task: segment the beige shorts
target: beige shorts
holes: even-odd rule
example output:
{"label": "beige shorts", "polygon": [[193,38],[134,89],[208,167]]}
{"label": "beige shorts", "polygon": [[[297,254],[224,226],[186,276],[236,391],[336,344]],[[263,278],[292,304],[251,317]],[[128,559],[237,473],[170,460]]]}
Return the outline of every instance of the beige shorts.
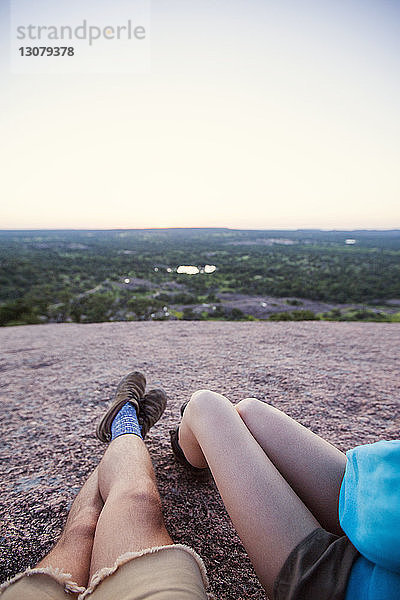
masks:
{"label": "beige shorts", "polygon": [[87,589],[78,586],[70,580],[70,576],[52,568],[30,569],[18,575],[0,587],[1,600],[82,600],[87,599],[94,600],[205,600],[211,597],[206,592],[208,581],[204,565],[200,557],[187,546],[177,544],[175,545],[151,548],[135,553],[128,553],[118,558],[113,567],[100,570],[93,576]]}

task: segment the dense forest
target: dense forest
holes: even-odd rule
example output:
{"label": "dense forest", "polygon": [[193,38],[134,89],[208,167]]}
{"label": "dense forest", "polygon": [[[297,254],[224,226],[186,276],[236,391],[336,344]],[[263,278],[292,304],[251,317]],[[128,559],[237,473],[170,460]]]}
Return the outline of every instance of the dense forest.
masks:
{"label": "dense forest", "polygon": [[[147,319],[313,319],[398,321],[400,308],[400,231],[329,231],[309,230],[287,231],[249,231],[222,229],[168,229],[164,230],[59,231],[0,231],[0,325],[31,324],[51,322],[90,322]],[[191,266],[190,274],[185,273],[185,266]]]}

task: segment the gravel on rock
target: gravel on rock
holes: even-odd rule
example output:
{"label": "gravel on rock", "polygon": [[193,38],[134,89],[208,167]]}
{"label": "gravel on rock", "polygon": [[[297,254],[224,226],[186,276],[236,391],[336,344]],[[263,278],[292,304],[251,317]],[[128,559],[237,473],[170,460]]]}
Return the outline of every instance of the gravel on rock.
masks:
{"label": "gravel on rock", "polygon": [[61,531],[69,508],[81,485],[101,458],[105,447],[94,436],[95,424],[112,397],[119,378],[136,368],[146,374],[149,386],[164,387],[168,394],[169,402],[164,416],[150,432],[147,443],[154,463],[168,530],[175,541],[188,544],[198,551],[205,560],[213,593],[220,600],[260,600],[265,597],[243,548],[231,524],[214,484],[197,480],[174,461],[169,444],[169,429],[177,422],[180,405],[197,389],[206,388],[223,393],[234,403],[245,397],[256,397],[281,409],[344,451],[358,444],[399,437],[400,326],[396,324],[304,322],[248,323],[216,322],[134,322],[83,325],[71,324],[13,327],[0,329],[0,392],[1,464],[0,501],[0,582],[28,567],[32,566],[50,550]]}

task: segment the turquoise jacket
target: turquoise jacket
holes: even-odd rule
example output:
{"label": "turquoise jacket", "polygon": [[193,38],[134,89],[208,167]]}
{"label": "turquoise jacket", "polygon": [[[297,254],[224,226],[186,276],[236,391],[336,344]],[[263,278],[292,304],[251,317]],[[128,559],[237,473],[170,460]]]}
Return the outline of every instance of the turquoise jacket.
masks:
{"label": "turquoise jacket", "polygon": [[356,561],[351,572],[346,594],[346,600],[400,600],[400,440],[379,442],[357,447],[346,453],[348,459],[339,497],[339,520],[343,530],[361,555]]}

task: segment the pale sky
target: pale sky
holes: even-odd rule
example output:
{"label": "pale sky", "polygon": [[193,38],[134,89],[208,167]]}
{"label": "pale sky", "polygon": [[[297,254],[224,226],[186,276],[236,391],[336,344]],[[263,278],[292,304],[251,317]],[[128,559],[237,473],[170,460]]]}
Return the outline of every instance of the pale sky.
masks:
{"label": "pale sky", "polygon": [[5,0],[1,0],[0,166],[0,228],[132,228],[145,227],[326,228],[399,228],[400,224],[400,6],[397,1],[201,0],[151,0],[151,66],[148,74],[22,75],[10,74],[8,45],[9,23]]}

